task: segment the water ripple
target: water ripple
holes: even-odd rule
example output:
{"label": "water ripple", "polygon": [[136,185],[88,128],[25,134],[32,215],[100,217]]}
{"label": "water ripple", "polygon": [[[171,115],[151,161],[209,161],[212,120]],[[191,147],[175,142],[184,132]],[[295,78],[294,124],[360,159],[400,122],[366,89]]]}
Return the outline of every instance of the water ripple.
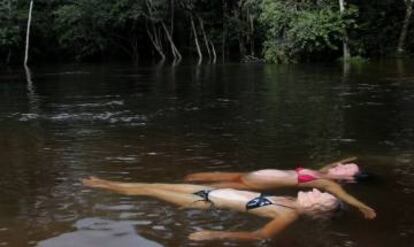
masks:
{"label": "water ripple", "polygon": [[129,123],[137,125],[145,125],[148,120],[147,116],[139,114],[131,114],[129,111],[125,110],[123,111],[108,112],[98,113],[90,112],[70,113],[66,112],[54,114],[48,114],[20,113],[16,113],[9,115],[9,118],[14,118],[21,122],[27,122],[37,120],[44,120],[48,121],[61,123],[78,122],[100,122],[113,124],[118,123]]}

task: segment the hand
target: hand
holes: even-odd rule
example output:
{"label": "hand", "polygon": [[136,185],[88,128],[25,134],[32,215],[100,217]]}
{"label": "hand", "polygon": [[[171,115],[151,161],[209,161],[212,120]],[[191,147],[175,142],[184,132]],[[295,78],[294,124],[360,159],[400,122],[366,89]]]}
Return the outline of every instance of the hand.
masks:
{"label": "hand", "polygon": [[359,209],[362,213],[366,219],[374,219],[376,217],[376,213],[374,209],[367,207],[363,207]]}
{"label": "hand", "polygon": [[96,177],[91,176],[91,177],[83,179],[81,179],[82,184],[87,187],[100,188],[105,188],[105,181]]}
{"label": "hand", "polygon": [[219,232],[211,231],[197,231],[199,232],[195,232],[191,234],[190,234],[188,238],[191,240],[196,241],[202,241],[215,239],[219,238]]}

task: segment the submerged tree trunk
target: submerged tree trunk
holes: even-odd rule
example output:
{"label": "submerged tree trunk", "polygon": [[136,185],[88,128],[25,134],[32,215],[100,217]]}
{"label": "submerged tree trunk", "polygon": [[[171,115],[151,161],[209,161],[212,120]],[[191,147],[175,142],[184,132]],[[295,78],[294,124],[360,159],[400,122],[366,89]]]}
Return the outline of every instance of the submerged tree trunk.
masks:
{"label": "submerged tree trunk", "polygon": [[175,5],[174,0],[170,0],[170,33],[171,37],[173,37],[174,27],[174,23]]}
{"label": "submerged tree trunk", "polygon": [[151,33],[147,24],[146,25],[146,30],[149,37],[151,41],[151,42],[158,53],[161,57],[161,58],[163,62],[166,58],[165,54],[163,51],[162,47],[160,43],[160,41],[156,32],[154,24],[152,24],[153,28],[153,33]]}
{"label": "submerged tree trunk", "polygon": [[250,31],[250,54],[251,56],[255,56],[255,49],[254,38],[255,40],[254,33],[255,32],[254,25],[254,16],[251,14],[249,14]]}
{"label": "submerged tree trunk", "polygon": [[238,36],[239,42],[239,47],[240,57],[243,58],[246,56],[246,50],[245,41],[242,33],[240,32]]}
{"label": "submerged tree trunk", "polygon": [[[9,22],[12,18],[12,1],[10,0],[7,2],[8,17],[7,17]],[[6,59],[5,63],[8,64],[9,64],[11,59],[12,53],[12,49],[9,47],[7,52]]]}
{"label": "submerged tree trunk", "polygon": [[410,22],[410,19],[412,14],[412,10],[414,2],[414,0],[404,0],[406,7],[406,14],[404,19],[403,24],[400,35],[397,49],[397,53],[400,54],[404,53],[405,40],[406,40],[407,33]]}
{"label": "submerged tree trunk", "polygon": [[132,51],[132,55],[131,55],[134,62],[134,63],[138,64],[139,60],[139,50],[138,41],[138,37],[134,37],[134,38],[131,42]]}
{"label": "submerged tree trunk", "polygon": [[198,63],[199,64],[201,64],[203,57],[200,47],[197,33],[196,28],[194,22],[193,16],[192,15],[190,16],[191,24],[192,28],[194,37],[197,50],[199,58]]}
{"label": "submerged tree trunk", "polygon": [[223,10],[222,21],[223,28],[222,35],[222,45],[221,49],[222,57],[222,61],[224,64],[225,58],[225,50],[226,46],[227,28],[226,20],[227,6],[227,2],[226,0],[222,0],[222,6]]}
{"label": "submerged tree trunk", "polygon": [[29,55],[29,46],[30,34],[30,30],[32,15],[33,4],[33,0],[31,0],[30,3],[29,11],[28,16],[27,26],[26,33],[26,42],[25,49],[24,66],[26,66],[27,68],[27,64]]}
{"label": "submerged tree trunk", "polygon": [[199,23],[201,28],[201,32],[202,31],[205,45],[210,61],[211,59],[211,53],[208,40],[207,37],[204,27],[204,23],[201,17],[198,16]]}
{"label": "submerged tree trunk", "polygon": [[151,22],[152,32],[150,31],[147,23],[146,24],[146,30],[149,37],[153,45],[161,57],[162,60],[160,61],[164,62],[166,58],[165,54],[163,50],[162,44],[161,42],[159,29],[156,28],[153,18],[152,9],[152,1],[150,0],[145,0],[146,5],[148,10],[150,22]]}
{"label": "submerged tree trunk", "polygon": [[[239,49],[239,54],[241,58],[244,58],[246,54],[246,48],[245,43],[243,30],[241,29],[239,29],[237,37],[238,37]],[[242,23],[243,23],[243,17],[242,19],[243,13],[243,3],[241,0],[238,4],[237,8],[234,8],[233,11],[234,15],[233,16],[234,18]]]}
{"label": "submerged tree trunk", "polygon": [[[346,28],[344,30],[343,47],[343,59],[344,61],[348,61],[350,58],[351,57],[349,49],[349,44],[348,46],[349,41],[347,33]],[[341,15],[342,14],[344,14],[345,8],[345,4],[344,0],[339,0],[339,6]]]}
{"label": "submerged tree trunk", "polygon": [[211,49],[213,56],[213,61],[212,61],[215,65],[217,58],[217,57],[214,45],[212,41],[211,40],[209,41],[211,48]]}
{"label": "submerged tree trunk", "polygon": [[183,58],[182,57],[180,53],[176,47],[171,35],[170,34],[164,22],[161,22],[161,24],[163,28],[169,42],[171,47],[172,53],[174,57],[174,61],[179,61]]}

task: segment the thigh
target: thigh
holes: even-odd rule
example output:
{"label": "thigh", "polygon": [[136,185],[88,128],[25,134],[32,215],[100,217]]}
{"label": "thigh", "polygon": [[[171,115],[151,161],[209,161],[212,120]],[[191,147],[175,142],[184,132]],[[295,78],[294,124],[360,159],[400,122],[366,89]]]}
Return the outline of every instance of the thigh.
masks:
{"label": "thigh", "polygon": [[176,205],[188,208],[195,208],[206,209],[210,207],[211,207],[211,203],[203,200],[202,198],[198,196],[191,193],[175,192],[177,191],[166,190],[158,188],[146,188],[147,192],[148,192],[147,196],[148,196],[172,203]]}
{"label": "thigh", "polygon": [[168,184],[158,183],[148,184],[148,188],[160,189],[168,191],[184,193],[188,193],[191,194],[199,191],[206,190],[211,190],[215,188],[211,186],[198,185],[188,184]]}

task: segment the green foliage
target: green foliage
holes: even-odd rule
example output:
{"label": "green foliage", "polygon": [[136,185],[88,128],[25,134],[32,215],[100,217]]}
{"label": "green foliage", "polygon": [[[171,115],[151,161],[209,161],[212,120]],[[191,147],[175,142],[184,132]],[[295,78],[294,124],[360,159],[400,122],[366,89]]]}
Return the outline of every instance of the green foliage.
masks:
{"label": "green foliage", "polygon": [[19,26],[15,25],[8,25],[10,26],[0,27],[0,46],[3,50],[4,49],[10,48],[19,44],[20,40],[19,34],[20,32]]}
{"label": "green foliage", "polygon": [[21,42],[20,29],[18,17],[16,10],[16,1],[8,0],[10,1],[4,1],[0,2],[0,25],[1,23],[0,30],[0,55],[4,54],[4,56],[1,56],[0,62],[9,60],[11,53],[12,49],[16,48]]}
{"label": "green foliage", "polygon": [[[368,57],[394,54],[406,9],[404,2],[391,0],[373,1],[346,0],[345,14],[339,12],[338,1],[324,0],[136,0],[36,0],[34,5],[30,49],[33,62],[36,58],[85,59],[102,59],[108,55],[129,56],[136,60],[143,52],[146,57],[157,57],[156,53],[147,33],[147,28],[159,38],[162,49],[167,52],[169,45],[160,23],[173,31],[173,39],[177,48],[185,56],[194,52],[194,45],[189,17],[192,14],[199,30],[198,19],[202,19],[208,39],[213,42],[219,57],[243,58],[247,55],[254,57],[261,53],[266,61],[274,63],[287,63],[316,60],[321,58],[335,60],[342,55],[341,45],[346,33],[349,43],[352,56]],[[20,61],[24,47],[29,0],[0,0],[0,63],[10,60]],[[414,25],[409,25],[405,47],[406,51],[414,51]]]}
{"label": "green foliage", "polygon": [[340,42],[344,37],[344,29],[354,23],[354,19],[350,18],[355,14],[354,10],[342,15],[337,8],[326,3],[319,5],[314,4],[311,2],[303,2],[300,4],[291,1],[275,0],[264,0],[261,6],[262,12],[259,20],[266,28],[266,39],[263,52],[266,61],[274,63],[285,63],[298,61],[304,56],[321,52],[328,50],[337,50]]}
{"label": "green foliage", "polygon": [[338,12],[331,9],[320,9],[322,10],[300,11],[295,19],[295,22],[291,29],[287,32],[287,40],[294,41],[291,49],[295,52],[311,52],[323,50],[327,48],[332,49],[337,49],[335,42],[341,40],[343,36],[345,25],[340,14]]}
{"label": "green foliage", "polygon": [[120,40],[129,40],[129,36],[133,35],[136,30],[137,22],[144,16],[144,1],[128,0],[109,0],[105,1],[95,0],[76,0],[69,4],[63,5],[54,11],[56,32],[61,47],[74,54],[78,60],[102,53],[107,50],[119,46],[123,46]]}
{"label": "green foliage", "polygon": [[115,1],[115,2],[110,9],[109,15],[111,16],[114,21],[114,24],[118,27],[122,27],[126,25],[131,24],[131,22],[135,22],[142,18],[144,14],[144,0],[118,0],[120,1]]}
{"label": "green foliage", "polygon": [[103,6],[100,1],[94,0],[78,0],[72,3],[61,7],[54,12],[55,18],[56,30],[59,38],[58,39],[61,46],[69,50],[75,51],[78,59],[84,57],[94,54],[104,49],[108,43],[104,35],[104,30],[105,24],[109,21],[109,17],[102,9]]}
{"label": "green foliage", "polygon": [[[351,40],[354,52],[358,55],[369,57],[386,56],[390,54],[394,54],[400,34],[405,13],[405,5],[403,0],[396,1],[394,0],[370,1],[361,1],[351,0],[352,6],[359,9],[360,14],[356,18],[356,22],[358,25],[358,29],[351,32],[350,33]],[[407,42],[413,41],[413,36],[409,35],[407,38]],[[414,25],[410,25],[410,30],[414,31]],[[413,23],[413,19],[411,19],[411,23]]]}

